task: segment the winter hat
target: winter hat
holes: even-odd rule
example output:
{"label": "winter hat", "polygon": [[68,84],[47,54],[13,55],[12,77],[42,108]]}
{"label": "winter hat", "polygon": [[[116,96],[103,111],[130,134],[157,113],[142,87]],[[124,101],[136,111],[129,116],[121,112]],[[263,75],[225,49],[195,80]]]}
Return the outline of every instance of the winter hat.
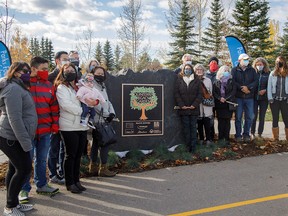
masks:
{"label": "winter hat", "polygon": [[214,60],[215,61],[216,61],[218,65],[219,63],[219,61],[217,57],[214,56],[210,58],[208,62],[209,65],[210,63],[210,62]]}

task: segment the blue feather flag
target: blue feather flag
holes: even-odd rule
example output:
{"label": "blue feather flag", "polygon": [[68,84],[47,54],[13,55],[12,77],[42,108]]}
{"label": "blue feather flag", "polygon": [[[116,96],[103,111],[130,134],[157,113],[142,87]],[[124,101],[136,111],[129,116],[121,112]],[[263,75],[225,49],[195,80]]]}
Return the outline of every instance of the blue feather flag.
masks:
{"label": "blue feather flag", "polygon": [[226,41],[229,51],[231,59],[232,65],[234,67],[238,65],[238,59],[239,55],[246,52],[245,48],[243,44],[237,37],[229,35],[231,36],[225,36]]}
{"label": "blue feather flag", "polygon": [[12,62],[11,63],[11,58],[9,50],[5,44],[1,41],[0,42],[0,78],[3,77],[4,77]]}

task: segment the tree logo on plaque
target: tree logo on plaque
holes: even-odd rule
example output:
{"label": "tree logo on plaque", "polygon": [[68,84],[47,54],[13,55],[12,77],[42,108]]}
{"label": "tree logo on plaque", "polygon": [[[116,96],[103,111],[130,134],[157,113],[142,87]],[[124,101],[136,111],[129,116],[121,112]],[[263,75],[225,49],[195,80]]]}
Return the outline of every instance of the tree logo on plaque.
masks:
{"label": "tree logo on plaque", "polygon": [[141,115],[139,119],[142,120],[146,120],[148,119],[145,113],[145,111],[154,109],[157,105],[157,101],[158,99],[155,92],[154,88],[150,87],[135,87],[130,93],[130,107],[135,110],[142,110]]}

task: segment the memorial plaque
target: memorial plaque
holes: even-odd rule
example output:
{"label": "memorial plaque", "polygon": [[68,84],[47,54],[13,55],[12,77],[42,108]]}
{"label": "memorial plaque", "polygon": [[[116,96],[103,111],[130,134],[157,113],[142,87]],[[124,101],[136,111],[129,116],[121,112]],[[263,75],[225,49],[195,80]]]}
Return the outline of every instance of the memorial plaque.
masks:
{"label": "memorial plaque", "polygon": [[122,136],[155,136],[164,134],[164,107],[163,100],[164,96],[163,85],[161,84],[122,84]]}

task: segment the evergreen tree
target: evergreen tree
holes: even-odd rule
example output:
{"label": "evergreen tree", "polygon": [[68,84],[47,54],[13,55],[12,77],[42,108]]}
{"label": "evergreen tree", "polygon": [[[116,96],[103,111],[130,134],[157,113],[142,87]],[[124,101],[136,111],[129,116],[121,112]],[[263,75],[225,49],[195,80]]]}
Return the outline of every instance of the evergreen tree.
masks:
{"label": "evergreen tree", "polygon": [[184,54],[187,53],[194,55],[198,55],[197,51],[195,50],[195,46],[198,42],[193,39],[197,35],[194,33],[195,27],[193,23],[194,17],[189,8],[187,0],[183,0],[180,4],[180,10],[176,12],[175,11],[171,2],[169,5],[170,11],[173,11],[171,15],[177,16],[173,18],[173,23],[169,23],[170,28],[169,29],[170,34],[174,42],[169,43],[172,50],[167,55],[171,57],[166,64],[169,68],[174,69],[178,67],[181,62],[181,59]]}
{"label": "evergreen tree", "polygon": [[[279,54],[285,57],[287,61],[288,57],[288,20],[287,22],[286,20],[285,25],[283,29],[283,35],[280,39],[280,44],[277,50]],[[276,56],[274,60],[275,62],[275,60],[277,56]]]}
{"label": "evergreen tree", "polygon": [[210,7],[211,15],[210,17],[208,17],[209,22],[207,27],[204,33],[203,41],[203,45],[202,49],[206,51],[207,51],[208,56],[216,56],[221,58],[221,50],[222,50],[225,43],[223,39],[224,35],[224,30],[225,22],[223,14],[224,10],[220,1],[221,0],[213,0],[211,4],[211,9]]}
{"label": "evergreen tree", "polygon": [[144,52],[140,57],[138,61],[137,70],[138,71],[142,71],[146,69],[147,69],[148,66],[151,62],[151,58],[147,52]]}
{"label": "evergreen tree", "polygon": [[39,56],[41,55],[41,51],[39,42],[37,38],[35,37],[33,38],[31,38],[30,41],[30,49],[29,49],[31,54],[34,58],[34,56]]}
{"label": "evergreen tree", "polygon": [[121,51],[119,45],[117,44],[114,52],[115,60],[114,64],[115,62],[115,69],[117,72],[121,69],[120,64],[120,59]]}
{"label": "evergreen tree", "polygon": [[236,36],[242,41],[246,49],[246,51],[252,58],[263,57],[269,55],[269,49],[272,42],[268,40],[270,35],[269,30],[269,22],[268,15],[269,5],[266,0],[237,0],[235,8],[232,15],[234,19],[231,23],[233,27],[233,31]]}
{"label": "evergreen tree", "polygon": [[100,63],[102,62],[102,55],[103,57],[102,51],[102,47],[100,42],[99,40],[96,47],[95,56],[96,60]]}
{"label": "evergreen tree", "polygon": [[106,41],[103,48],[103,58],[105,62],[106,67],[108,71],[113,71],[114,67],[114,61],[113,52],[109,41],[107,39]]}

